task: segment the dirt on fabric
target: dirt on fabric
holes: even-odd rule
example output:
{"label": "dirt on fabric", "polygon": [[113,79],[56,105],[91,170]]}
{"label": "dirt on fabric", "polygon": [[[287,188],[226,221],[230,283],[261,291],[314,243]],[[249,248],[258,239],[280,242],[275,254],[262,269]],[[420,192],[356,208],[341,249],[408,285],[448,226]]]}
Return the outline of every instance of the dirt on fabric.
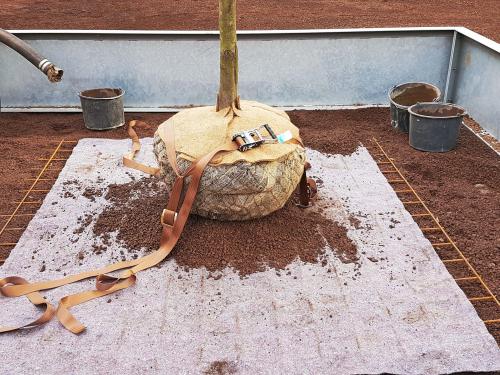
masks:
{"label": "dirt on fabric", "polygon": [[[497,232],[500,225],[500,160],[497,154],[466,128],[462,128],[456,149],[446,153],[428,153],[415,150],[408,145],[407,135],[391,128],[388,108],[371,108],[367,109],[331,111],[289,111],[292,122],[301,127],[301,134],[307,146],[327,153],[347,155],[351,153],[362,143],[370,146],[372,137],[377,137],[385,149],[450,234],[452,238],[491,288],[494,294],[500,295],[500,237]],[[35,172],[30,168],[38,169],[44,164],[38,157],[47,157],[61,139],[76,140],[87,137],[112,138],[128,138],[124,128],[101,132],[93,132],[84,128],[82,114],[54,114],[0,113],[0,134],[2,138],[5,158],[0,173],[1,214],[10,213],[21,196],[20,189],[26,189],[31,182],[25,179],[33,177]],[[151,136],[158,125],[172,115],[166,113],[144,114],[127,114],[126,120],[139,119],[146,121],[151,125],[137,125],[139,136]],[[498,309],[492,302],[474,303],[483,319],[498,319]],[[475,282],[459,282],[469,297],[484,295],[484,291],[478,290]],[[446,265],[455,277],[471,276],[465,267]],[[4,242],[16,241],[20,233],[10,232],[4,234],[0,240]],[[29,222],[29,217],[18,217],[13,225],[24,226]],[[489,329],[500,343],[500,329],[490,324]],[[1,248],[0,258],[7,256],[10,248]],[[22,212],[36,212],[36,206],[28,206]],[[440,255],[454,257],[453,253],[444,251]],[[41,199],[36,194],[29,199]],[[180,252],[177,259],[182,262]],[[467,124],[474,124],[469,118]],[[6,219],[0,219],[1,225]]]}
{"label": "dirt on fabric", "polygon": [[[495,40],[500,41],[500,8],[497,0],[448,0],[436,1],[432,0],[406,1],[374,0],[306,0],[238,0],[237,5],[237,24],[239,29],[304,29],[433,26],[464,26]],[[51,0],[11,0],[3,2],[0,11],[0,26],[5,29],[78,29],[175,30],[217,30],[218,12],[218,2],[214,0],[192,0],[174,1],[144,0],[139,3],[129,0],[88,1],[70,0],[61,1]]]}
{"label": "dirt on fabric", "polygon": [[216,362],[212,362],[208,369],[203,373],[206,375],[225,375],[236,374],[238,371],[236,364],[234,362],[222,361],[214,361]]}
{"label": "dirt on fabric", "polygon": [[[352,263],[358,260],[356,245],[347,237],[347,229],[312,209],[302,209],[296,206],[294,196],[283,208],[264,218],[242,222],[227,222],[212,220],[193,215],[189,218],[181,237],[172,254],[178,265],[185,269],[205,267],[216,278],[225,267],[231,267],[243,277],[250,274],[272,268],[278,271],[285,270],[288,265],[299,258],[302,262],[328,264],[322,257],[327,244],[343,263]],[[119,185],[110,185],[106,198],[110,203],[97,218],[93,230],[97,237],[101,237],[113,232],[117,232],[117,238],[134,258],[144,247],[148,253],[158,249],[162,229],[159,218],[167,200],[168,187],[155,177],[150,177]],[[125,260],[125,254],[122,258],[117,260]],[[290,221],[296,225],[290,226]],[[101,252],[102,248],[96,250]]]}

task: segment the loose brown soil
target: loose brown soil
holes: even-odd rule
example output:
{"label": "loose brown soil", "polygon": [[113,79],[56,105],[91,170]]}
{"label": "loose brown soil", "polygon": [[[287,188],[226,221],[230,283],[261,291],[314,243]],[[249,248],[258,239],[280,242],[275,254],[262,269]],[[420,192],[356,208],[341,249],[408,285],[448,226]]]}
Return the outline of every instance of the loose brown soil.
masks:
{"label": "loose brown soil", "polygon": [[422,107],[419,106],[412,108],[412,113],[424,116],[437,117],[458,117],[464,115],[464,110],[460,108],[452,106],[441,104],[437,104],[432,107],[423,107],[429,104],[423,104]]}
{"label": "loose brown soil", "polygon": [[468,128],[487,143],[491,148],[495,150],[500,154],[500,141],[498,140],[489,133],[487,132],[477,123],[468,118],[465,118],[464,121]]}
{"label": "loose brown soil", "polygon": [[82,96],[89,98],[112,98],[118,96],[123,93],[121,89],[103,88],[99,88],[101,89],[95,89],[87,90],[82,92]]}
{"label": "loose brown soil", "polygon": [[415,87],[409,88],[405,90],[398,95],[393,98],[394,102],[404,106],[411,106],[417,103],[427,102],[431,102],[435,100],[440,95],[436,95],[436,92],[433,88],[425,86]]}
{"label": "loose brown soil", "polygon": [[[343,263],[357,262],[358,256],[356,247],[348,237],[346,228],[314,211],[301,209],[296,206],[293,197],[282,209],[262,219],[239,222],[223,222],[195,216],[190,217],[181,237],[172,254],[178,265],[186,269],[205,267],[215,277],[221,274],[215,272],[230,266],[243,277],[253,273],[266,270],[269,266],[280,272],[298,258],[304,262],[327,264],[326,260],[322,260],[325,244],[329,246]],[[161,233],[160,216],[167,199],[167,187],[156,178],[145,178],[122,185],[111,185],[105,198],[113,204],[104,209],[97,219],[93,229],[98,237],[106,236],[111,232],[117,232],[117,238],[135,258],[140,250],[144,248],[149,252],[157,250]],[[94,251],[100,253],[105,250],[101,246]],[[120,258],[125,261],[125,253]],[[83,222],[83,227],[89,223]],[[287,224],[293,222],[293,227]]]}
{"label": "loose brown soil", "polygon": [[[463,128],[460,135],[458,147],[451,152],[435,154],[417,151],[408,146],[407,136],[390,128],[389,111],[385,108],[333,111],[294,111],[289,113],[292,121],[300,127],[307,146],[329,153],[350,154],[361,142],[368,144],[373,136],[381,140],[384,147],[442,223],[470,261],[490,286],[495,294],[500,295],[500,269],[499,265],[500,237],[497,232],[500,225],[500,168],[499,157],[467,129]],[[43,151],[54,147],[61,138],[76,139],[87,137],[127,138],[124,128],[101,132],[92,132],[84,128],[81,114],[10,114],[0,113],[0,131],[5,155],[0,173],[1,214],[9,212],[14,208],[13,202],[20,198],[21,192],[29,183],[23,179],[34,177],[30,168],[39,168],[44,162],[36,160],[41,156],[46,157],[51,152]],[[138,131],[141,136],[151,135],[158,124],[168,118],[171,114],[126,114],[128,119],[136,118],[148,121],[151,125],[139,127]],[[499,318],[499,311],[493,304],[475,303],[483,319]],[[14,241],[19,234],[9,233],[0,238],[1,242]],[[462,281],[461,286],[470,293],[483,293]],[[500,343],[500,329],[490,326],[490,330]],[[17,226],[25,225],[29,218],[19,218],[13,223]],[[449,270],[457,277],[456,272],[463,272],[465,276],[469,275],[466,269],[461,270],[454,267]],[[443,256],[454,256],[444,250]],[[4,248],[3,255],[8,254],[8,248]],[[31,206],[25,210],[34,211]]]}
{"label": "loose brown soil", "polygon": [[[395,27],[424,26],[465,26],[488,37],[498,41],[500,37],[500,8],[497,0],[433,0],[405,1],[375,0],[306,0],[239,0],[238,5],[237,25],[239,29],[285,29]],[[11,0],[3,2],[0,11],[0,26],[6,29],[107,29],[184,30],[217,30],[217,0],[193,0],[173,1],[144,0],[140,2],[128,0],[89,1],[67,0],[63,2],[54,0]]]}

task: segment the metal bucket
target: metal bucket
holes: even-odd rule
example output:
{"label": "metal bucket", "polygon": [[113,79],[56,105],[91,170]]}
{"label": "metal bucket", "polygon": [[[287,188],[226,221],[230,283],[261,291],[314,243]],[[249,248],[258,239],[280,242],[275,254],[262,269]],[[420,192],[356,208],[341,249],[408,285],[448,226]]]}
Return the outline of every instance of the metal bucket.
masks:
{"label": "metal bucket", "polygon": [[451,150],[456,146],[462,119],[467,113],[465,109],[457,105],[431,102],[432,103],[419,103],[410,107],[408,111],[410,115],[409,124],[409,142],[412,147],[421,151],[436,152],[445,152]]}
{"label": "metal bucket", "polygon": [[412,82],[402,84],[392,87],[388,94],[390,103],[391,124],[395,128],[407,133],[409,129],[409,119],[408,108],[413,105],[420,102],[435,102],[440,100],[441,92],[438,87],[428,83],[420,82]]}
{"label": "metal bucket", "polygon": [[116,128],[125,125],[123,99],[124,91],[120,88],[97,88],[83,91],[79,93],[85,125],[88,129],[95,130],[104,130]]}

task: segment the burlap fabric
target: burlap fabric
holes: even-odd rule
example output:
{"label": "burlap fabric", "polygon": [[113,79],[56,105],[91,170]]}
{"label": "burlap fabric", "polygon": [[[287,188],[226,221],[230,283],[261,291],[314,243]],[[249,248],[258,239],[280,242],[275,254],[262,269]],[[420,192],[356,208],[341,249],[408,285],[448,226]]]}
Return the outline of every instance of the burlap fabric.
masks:
{"label": "burlap fabric", "polygon": [[268,123],[277,135],[288,130],[292,133],[293,139],[285,144],[268,144],[245,152],[235,151],[226,153],[215,159],[206,167],[192,211],[201,216],[222,220],[245,220],[265,216],[282,207],[296,188],[303,172],[305,160],[305,150],[300,144],[299,130],[290,122],[288,115],[283,111],[255,102],[241,101],[241,109],[230,115],[215,111],[215,107],[202,107],[183,110],[160,125],[154,137],[154,151],[163,176],[170,185],[175,181],[175,174],[168,161],[165,144],[165,128],[172,125],[175,129],[175,144],[178,166],[182,171],[195,159],[206,154],[222,144],[228,144],[235,132],[251,129]]}

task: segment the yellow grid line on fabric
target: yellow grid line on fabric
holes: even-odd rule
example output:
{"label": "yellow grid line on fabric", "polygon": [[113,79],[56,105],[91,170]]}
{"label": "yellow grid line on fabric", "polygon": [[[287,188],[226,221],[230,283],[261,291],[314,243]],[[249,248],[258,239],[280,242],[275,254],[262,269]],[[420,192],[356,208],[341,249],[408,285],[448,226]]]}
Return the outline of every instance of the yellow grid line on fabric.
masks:
{"label": "yellow grid line on fabric", "polygon": [[[31,206],[36,209],[43,201],[43,197],[36,201],[28,200],[31,194],[36,193],[48,193],[49,189],[37,189],[37,184],[43,181],[55,181],[55,178],[46,178],[45,175],[50,171],[55,170],[51,166],[52,162],[57,161],[62,159],[57,155],[61,152],[69,152],[70,150],[66,148],[62,148],[64,145],[77,143],[77,141],[71,141],[62,139],[55,148],[50,150],[50,157],[46,158],[39,158],[37,159],[45,161],[42,167],[35,169],[30,169],[38,172],[34,178],[25,179],[31,182],[30,187],[26,189],[19,190],[23,195],[20,200],[13,202],[16,205],[12,212],[8,214],[0,214],[0,219],[6,219],[0,229],[0,247],[13,247],[18,243],[13,241],[1,241],[3,235],[7,232],[17,231],[21,235],[26,226],[18,227],[20,226],[10,227],[9,226],[16,217],[31,217],[35,215],[35,213],[19,213],[22,206]],[[4,263],[6,259],[4,258],[0,258],[0,264]],[[63,170],[58,168],[57,172]]]}
{"label": "yellow grid line on fabric", "polygon": [[[500,311],[500,302],[480,275],[458,247],[438,220],[401,172],[394,162],[394,158],[390,158],[377,139],[373,138],[372,140],[375,145],[375,149],[381,153],[372,154],[378,165],[385,165],[389,164],[395,169],[390,171],[392,178],[392,173],[396,172],[400,178],[394,179],[387,179],[389,183],[393,183],[398,184],[398,189],[393,188],[396,193],[407,193],[411,192],[414,196],[415,200],[409,201],[404,201],[400,199],[403,204],[409,204],[413,205],[417,204],[424,208],[425,213],[412,214],[412,217],[430,217],[433,221],[436,227],[424,227],[417,223],[422,232],[434,231],[439,230],[445,237],[448,242],[431,243],[436,250],[441,250],[440,247],[452,247],[458,255],[458,258],[448,259],[441,259],[443,263],[455,263],[464,262],[473,275],[459,278],[454,278],[455,282],[464,281],[478,281],[486,293],[485,296],[467,298],[472,302],[494,301]],[[500,318],[498,319],[492,319],[482,320],[486,324],[493,324],[500,323]],[[400,184],[403,183],[407,186],[402,191]],[[381,157],[385,160],[377,160],[376,157]],[[389,171],[381,170],[382,173],[386,173]]]}

